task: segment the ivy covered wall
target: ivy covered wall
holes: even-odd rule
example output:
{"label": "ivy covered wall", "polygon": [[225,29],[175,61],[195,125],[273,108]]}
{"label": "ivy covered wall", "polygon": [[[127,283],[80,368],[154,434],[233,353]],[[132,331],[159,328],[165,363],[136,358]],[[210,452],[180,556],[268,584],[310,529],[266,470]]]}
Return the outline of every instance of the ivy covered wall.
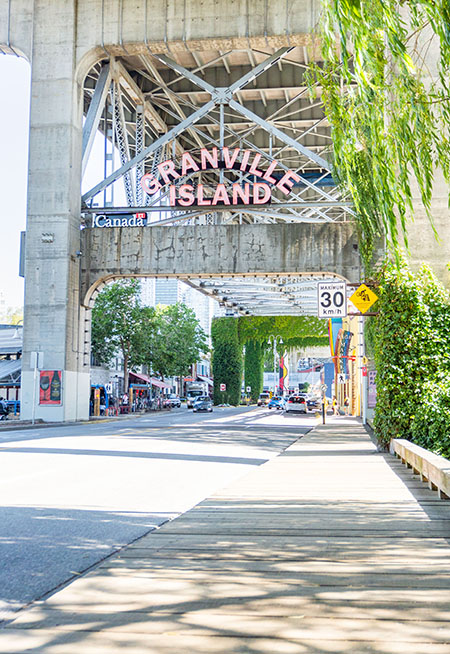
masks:
{"label": "ivy covered wall", "polygon": [[424,266],[414,275],[403,260],[399,267],[392,263],[388,264],[381,275],[377,292],[380,298],[378,302],[379,315],[371,322],[368,332],[377,370],[377,403],[374,423],[377,436],[382,443],[388,445],[390,438],[406,438],[425,448],[449,458],[450,453],[450,294],[435,277],[428,267]]}
{"label": "ivy covered wall", "polygon": [[244,371],[245,377],[244,385],[251,388],[250,397],[255,403],[260,393],[262,392],[264,375],[263,370],[263,349],[260,342],[252,340],[248,340],[245,345]]}
{"label": "ivy covered wall", "polygon": [[[223,401],[232,404],[240,404],[243,362],[242,357],[243,346],[246,345],[245,386],[252,386],[252,399],[257,399],[263,384],[263,365],[264,349],[268,347],[267,343],[269,336],[280,336],[283,341],[282,350],[296,347],[301,348],[328,345],[327,321],[308,316],[276,316],[266,317],[245,316],[237,318],[218,318],[213,320],[211,333],[213,349],[214,403],[219,404]],[[220,390],[220,383],[225,383],[228,388],[223,394]]]}
{"label": "ivy covered wall", "polygon": [[[213,320],[211,330],[211,336],[213,349],[212,366],[214,381],[213,400],[215,404],[226,403],[236,405],[240,404],[242,377],[242,346],[239,341],[237,320],[233,318],[221,318]],[[226,392],[220,391],[220,384],[226,384]]]}

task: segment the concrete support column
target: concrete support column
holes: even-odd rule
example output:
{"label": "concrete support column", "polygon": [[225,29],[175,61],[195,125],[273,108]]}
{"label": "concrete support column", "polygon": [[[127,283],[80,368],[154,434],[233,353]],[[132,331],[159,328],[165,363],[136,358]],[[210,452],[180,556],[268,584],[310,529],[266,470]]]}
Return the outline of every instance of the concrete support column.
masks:
{"label": "concrete support column", "polygon": [[83,339],[80,324],[84,322],[79,295],[80,265],[80,186],[82,129],[81,90],[76,79],[76,2],[72,0],[53,2],[46,0],[35,0],[33,43],[27,226],[25,281],[25,309],[21,412],[24,419],[30,418],[33,412],[33,385],[32,352],[39,351],[44,355],[44,370],[62,370],[62,405],[40,405],[38,399],[34,416],[49,421],[72,420],[88,417],[89,404],[89,367],[83,359]]}

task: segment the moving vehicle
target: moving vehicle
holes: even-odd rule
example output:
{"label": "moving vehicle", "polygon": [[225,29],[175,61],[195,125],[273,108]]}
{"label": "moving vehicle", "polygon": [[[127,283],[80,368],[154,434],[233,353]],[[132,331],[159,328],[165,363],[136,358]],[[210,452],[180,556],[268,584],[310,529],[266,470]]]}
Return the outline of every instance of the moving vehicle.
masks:
{"label": "moving vehicle", "polygon": [[270,393],[268,392],[262,392],[259,396],[257,403],[258,406],[267,406],[269,403],[271,398],[270,397]]}
{"label": "moving vehicle", "polygon": [[298,412],[306,414],[307,412],[307,398],[300,395],[293,395],[288,398],[285,409],[286,412]]}
{"label": "moving vehicle", "polygon": [[187,408],[193,408],[194,401],[199,397],[207,395],[208,388],[206,383],[202,382],[187,382],[186,386]]}
{"label": "moving vehicle", "polygon": [[307,410],[310,411],[317,411],[321,410],[321,398],[311,397],[307,399]]}
{"label": "moving vehicle", "polygon": [[169,394],[169,395],[165,400],[166,404],[171,407],[181,408],[181,401],[179,397],[175,394]]}
{"label": "moving vehicle", "polygon": [[284,410],[285,406],[286,403],[284,398],[280,396],[275,396],[270,399],[270,400],[268,404],[268,409]]}
{"label": "moving vehicle", "polygon": [[212,412],[213,410],[213,404],[211,398],[208,396],[200,396],[195,399],[193,406],[193,412],[203,411]]}

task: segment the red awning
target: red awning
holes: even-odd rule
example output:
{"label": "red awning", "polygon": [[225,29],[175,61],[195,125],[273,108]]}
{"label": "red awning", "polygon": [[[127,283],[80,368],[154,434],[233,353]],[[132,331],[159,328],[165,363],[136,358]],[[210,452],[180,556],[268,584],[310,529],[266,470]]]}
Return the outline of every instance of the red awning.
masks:
{"label": "red awning", "polygon": [[173,385],[162,382],[162,381],[152,377],[151,378],[141,373],[130,372],[130,376],[131,375],[144,382],[163,389],[165,388],[167,389],[171,389]]}
{"label": "red awning", "polygon": [[151,384],[154,386],[161,388],[171,389],[172,387],[172,385],[166,383],[154,378],[151,378]]}

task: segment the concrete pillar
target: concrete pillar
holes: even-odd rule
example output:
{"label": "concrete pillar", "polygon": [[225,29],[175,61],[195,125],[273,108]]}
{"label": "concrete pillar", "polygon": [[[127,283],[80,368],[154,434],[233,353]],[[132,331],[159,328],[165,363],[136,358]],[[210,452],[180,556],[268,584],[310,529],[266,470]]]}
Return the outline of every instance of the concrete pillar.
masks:
{"label": "concrete pillar", "polygon": [[83,363],[83,341],[80,328],[82,320],[79,295],[80,261],[78,253],[80,248],[80,191],[82,126],[81,89],[76,79],[76,2],[69,0],[50,1],[35,0],[32,64],[32,80],[30,132],[27,229],[25,280],[25,310],[21,410],[22,418],[29,419],[33,413],[33,386],[32,351],[42,351],[44,356],[44,370],[62,370],[62,405],[43,406],[36,402],[35,417],[50,421],[71,420],[87,418],[89,406],[89,367]]}

